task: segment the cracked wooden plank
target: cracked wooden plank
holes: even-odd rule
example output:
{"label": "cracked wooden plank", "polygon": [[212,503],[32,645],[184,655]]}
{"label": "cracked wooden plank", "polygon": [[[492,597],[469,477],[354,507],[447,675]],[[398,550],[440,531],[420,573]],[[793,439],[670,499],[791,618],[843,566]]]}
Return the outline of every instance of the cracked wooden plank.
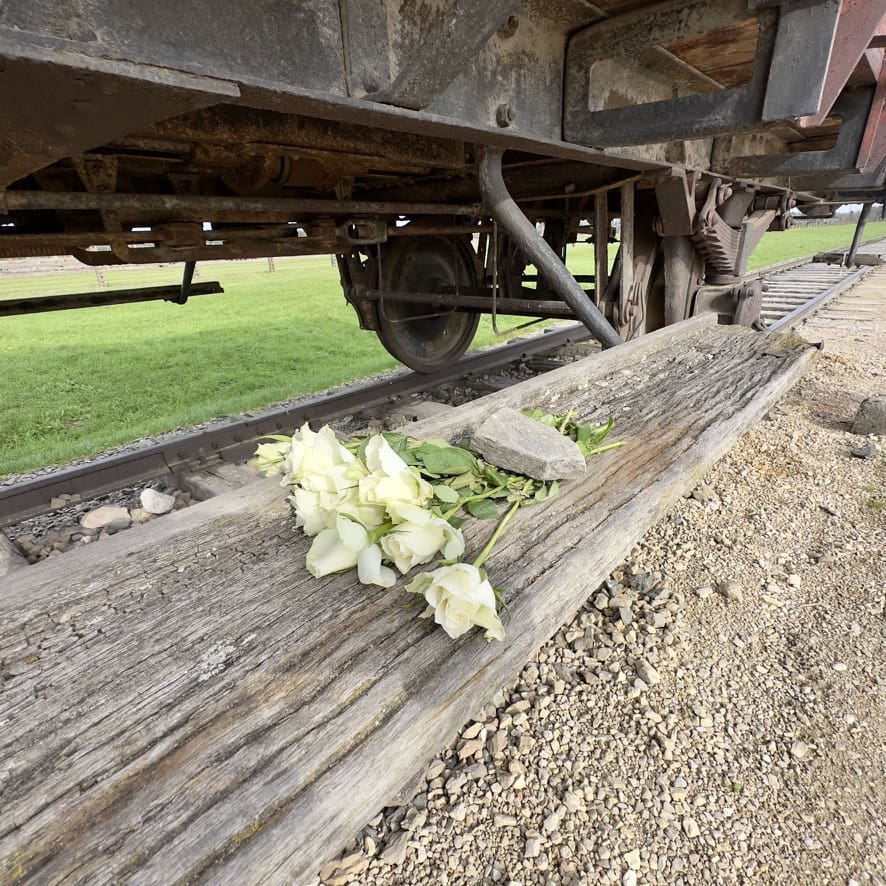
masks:
{"label": "cracked wooden plank", "polygon": [[[638,539],[799,377],[815,352],[798,340],[693,319],[409,426],[411,434],[461,436],[493,406],[574,408],[582,419],[616,417],[615,436],[627,445],[593,459],[585,479],[566,484],[554,501],[522,510],[487,565],[507,595],[510,612],[505,643],[488,645],[477,631],[455,642],[417,614],[421,610],[403,590],[360,587],[349,575],[313,580],[302,567],[308,543],[295,529],[277,481],[259,481],[104,541],[4,576],[0,616],[0,881],[17,883],[304,882],[400,789],[581,605]],[[480,524],[468,533],[468,554],[480,548],[490,527]]]}

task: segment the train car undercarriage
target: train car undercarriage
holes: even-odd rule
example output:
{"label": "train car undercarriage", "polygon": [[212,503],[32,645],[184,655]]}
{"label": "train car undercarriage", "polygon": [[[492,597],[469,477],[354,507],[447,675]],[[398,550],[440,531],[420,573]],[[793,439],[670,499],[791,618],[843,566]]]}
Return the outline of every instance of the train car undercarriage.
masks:
{"label": "train car undercarriage", "polygon": [[[760,284],[745,279],[748,256],[766,231],[788,228],[794,208],[825,215],[839,202],[882,202],[886,180],[882,3],[824,0],[687,0],[659,3],[492,0],[265,1],[259,10],[232,0],[174,10],[168,3],[133,6],[118,0],[39,0],[0,7],[0,120],[0,257],[70,254],[88,265],[183,261],[186,276],[171,301],[187,301],[195,261],[330,253],[337,256],[345,298],[393,356],[417,371],[432,371],[460,357],[470,344],[481,313],[581,320],[606,347],[700,313],[717,312],[723,321],[752,325],[760,319]],[[595,244],[595,274],[576,278],[565,269],[567,250],[581,240]],[[607,263],[615,222],[618,226],[618,257]]]}

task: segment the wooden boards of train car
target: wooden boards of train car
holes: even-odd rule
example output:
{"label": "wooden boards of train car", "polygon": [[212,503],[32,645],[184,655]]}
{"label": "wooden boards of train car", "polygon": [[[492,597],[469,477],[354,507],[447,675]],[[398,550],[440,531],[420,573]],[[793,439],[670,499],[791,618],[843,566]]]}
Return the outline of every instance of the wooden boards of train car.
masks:
{"label": "wooden boards of train car", "polygon": [[349,574],[317,581],[303,570],[306,541],[295,528],[276,481],[259,481],[94,545],[7,575],[0,599],[0,879],[4,882],[309,882],[323,864],[424,766],[591,594],[637,540],[799,378],[814,353],[803,341],[693,319],[410,426],[415,436],[460,435],[497,405],[576,409],[583,418],[616,416],[616,436],[627,444],[593,460],[585,479],[564,484],[558,498],[521,511],[487,566],[510,598],[506,641],[488,644],[477,631],[455,642],[419,614],[403,590],[359,586]]}

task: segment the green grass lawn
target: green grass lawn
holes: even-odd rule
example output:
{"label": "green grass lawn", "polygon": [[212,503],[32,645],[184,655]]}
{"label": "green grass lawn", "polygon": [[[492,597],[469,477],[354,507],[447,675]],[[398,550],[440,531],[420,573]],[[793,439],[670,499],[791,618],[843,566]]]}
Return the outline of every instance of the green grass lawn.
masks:
{"label": "green grass lawn", "polygon": [[[153,302],[0,319],[0,475],[68,461],[136,438],[225,414],[243,411],[381,371],[396,365],[371,333],[359,330],[354,312],[343,300],[336,270],[327,256],[278,262],[272,274],[264,261],[199,266],[199,280],[220,279],[226,293],[194,298],[184,306]],[[849,243],[852,225],[800,229],[766,236],[750,261],[754,268],[796,256]],[[96,273],[86,269],[75,273],[0,277],[0,298],[97,290]],[[178,283],[178,268],[106,269],[104,273],[109,289]],[[577,246],[569,263],[575,272],[592,273],[594,252],[590,246]],[[475,347],[497,340],[488,317],[482,318]],[[868,225],[866,237],[886,235],[886,222]],[[504,329],[526,318],[500,318]]]}

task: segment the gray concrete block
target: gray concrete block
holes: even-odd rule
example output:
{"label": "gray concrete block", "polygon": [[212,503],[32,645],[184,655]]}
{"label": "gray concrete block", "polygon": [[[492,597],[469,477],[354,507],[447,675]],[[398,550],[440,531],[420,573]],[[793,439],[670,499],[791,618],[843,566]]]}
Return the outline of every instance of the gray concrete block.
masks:
{"label": "gray concrete block", "polygon": [[865,399],[860,406],[855,417],[852,428],[853,434],[866,435],[871,434],[886,435],[886,396],[873,396]]}
{"label": "gray concrete block", "polygon": [[509,407],[502,407],[494,412],[477,427],[472,435],[471,447],[489,462],[506,470],[525,475],[538,480],[573,479],[582,476],[586,470],[585,460],[577,445],[558,431]]}

